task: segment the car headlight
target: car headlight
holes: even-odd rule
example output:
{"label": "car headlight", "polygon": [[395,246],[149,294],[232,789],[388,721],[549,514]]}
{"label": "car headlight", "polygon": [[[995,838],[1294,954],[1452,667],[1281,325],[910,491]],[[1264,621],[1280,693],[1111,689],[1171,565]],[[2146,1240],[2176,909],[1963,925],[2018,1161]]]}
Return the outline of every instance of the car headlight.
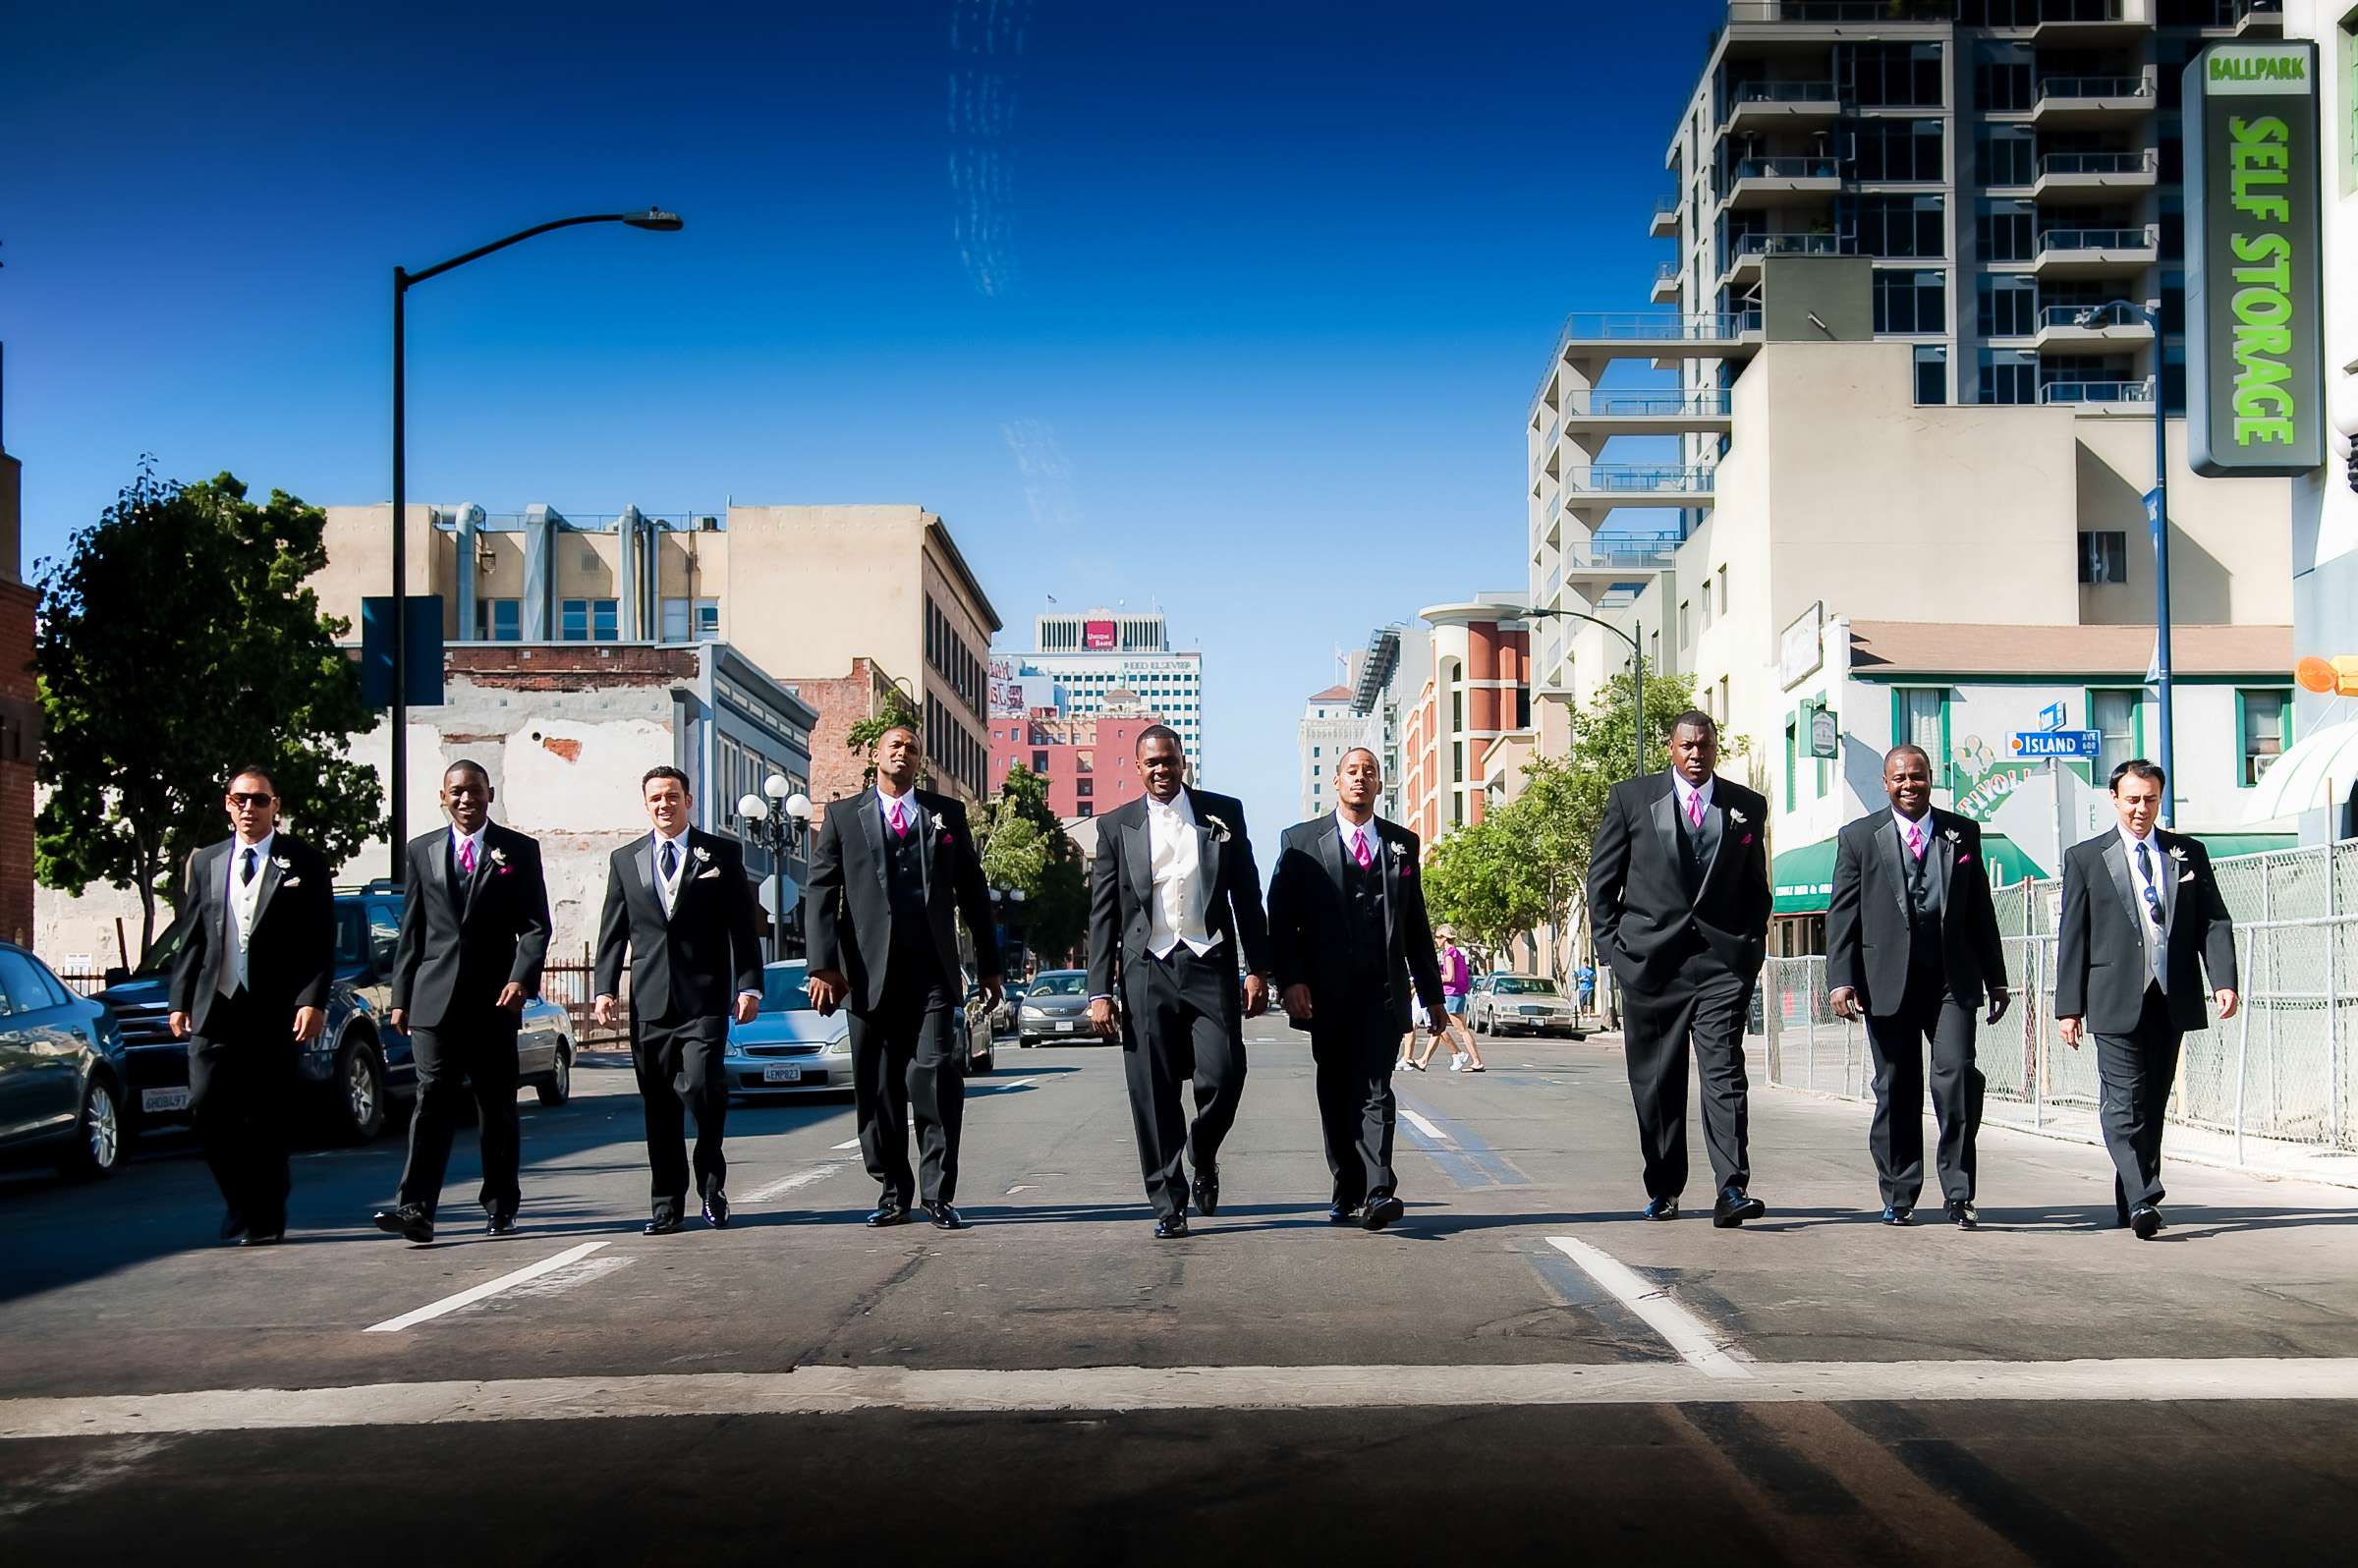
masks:
{"label": "car headlight", "polygon": [[851,1053],[848,1027],[844,1032],[835,1036],[829,1039],[822,1054],[832,1057],[848,1057]]}
{"label": "car headlight", "polygon": [[1041,1009],[1029,1005],[1024,1005],[1021,1010],[1021,1016],[1026,1020],[1045,1021],[1046,1015]]}

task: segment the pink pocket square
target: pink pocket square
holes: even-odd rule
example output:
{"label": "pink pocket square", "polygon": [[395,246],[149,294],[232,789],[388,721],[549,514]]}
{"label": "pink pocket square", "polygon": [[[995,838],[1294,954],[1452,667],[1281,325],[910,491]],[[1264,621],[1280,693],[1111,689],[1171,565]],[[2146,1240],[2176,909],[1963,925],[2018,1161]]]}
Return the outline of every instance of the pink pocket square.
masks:
{"label": "pink pocket square", "polygon": [[1960,865],[1964,865],[1968,863],[1971,855],[1962,853],[1958,856],[1956,864]]}
{"label": "pink pocket square", "polygon": [[1750,846],[1754,841],[1754,835],[1747,833],[1742,837],[1741,846]]}

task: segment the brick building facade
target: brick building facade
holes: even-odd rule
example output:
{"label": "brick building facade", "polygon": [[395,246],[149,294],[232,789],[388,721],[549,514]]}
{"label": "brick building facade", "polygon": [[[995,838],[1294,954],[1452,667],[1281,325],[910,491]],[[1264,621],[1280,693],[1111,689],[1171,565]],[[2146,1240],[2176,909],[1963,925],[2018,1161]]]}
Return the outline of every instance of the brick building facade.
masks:
{"label": "brick building facade", "polygon": [[994,713],[990,722],[990,788],[995,795],[1011,768],[1019,764],[1046,780],[1048,807],[1065,820],[1095,816],[1143,794],[1143,782],[1135,760],[1140,734],[1161,720],[1131,693],[1109,692],[1103,711],[1085,714],[1062,713],[1050,706],[1013,714]]}
{"label": "brick building facade", "polygon": [[[818,715],[813,730],[810,799],[819,805],[856,794],[866,787],[867,756],[850,748],[849,737],[853,724],[881,715],[896,699],[906,705],[907,696],[874,659],[856,657],[848,674],[840,677],[791,680],[785,684]],[[964,796],[968,794],[951,781],[934,776],[929,787]]]}

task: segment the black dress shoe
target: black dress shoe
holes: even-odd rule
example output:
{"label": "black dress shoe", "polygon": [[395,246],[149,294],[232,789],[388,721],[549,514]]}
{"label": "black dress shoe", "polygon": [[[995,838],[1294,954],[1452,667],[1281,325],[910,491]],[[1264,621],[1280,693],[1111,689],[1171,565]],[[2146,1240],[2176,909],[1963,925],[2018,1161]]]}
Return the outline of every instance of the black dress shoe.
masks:
{"label": "black dress shoe", "polygon": [[402,1204],[376,1210],[371,1219],[380,1230],[403,1237],[416,1245],[428,1245],[434,1240],[433,1218],[418,1204]]}
{"label": "black dress shoe", "polygon": [[911,1216],[906,1204],[890,1200],[881,1202],[866,1218],[866,1224],[872,1229],[905,1224]]}
{"label": "black dress shoe", "polygon": [[1207,1216],[1216,1215],[1220,1197],[1220,1184],[1216,1168],[1205,1168],[1198,1171],[1192,1187],[1193,1200],[1198,1210]]}
{"label": "black dress shoe", "polygon": [[496,1236],[513,1234],[517,1228],[516,1210],[503,1206],[494,1206],[487,1211],[486,1234]]}
{"label": "black dress shoe", "polygon": [[1948,1200],[1945,1205],[1945,1214],[1948,1220],[1961,1229],[1969,1230],[1978,1228],[1978,1213],[1973,1204],[1967,1200]]}
{"label": "black dress shoe", "polygon": [[1656,1197],[1649,1201],[1642,1212],[1642,1218],[1651,1221],[1668,1221],[1676,1218],[1679,1210],[1678,1200],[1674,1197]]}
{"label": "black dress shoe", "polygon": [[684,1221],[678,1213],[665,1213],[649,1219],[643,1227],[643,1233],[648,1236],[661,1236],[675,1233],[683,1229]]}
{"label": "black dress shoe", "polygon": [[1721,1192],[1713,1208],[1712,1223],[1717,1228],[1735,1228],[1766,1213],[1764,1202],[1750,1196],[1743,1190],[1731,1187]]}
{"label": "black dress shoe", "polygon": [[1909,1226],[1913,1224],[1913,1205],[1886,1204],[1882,1211],[1881,1222],[1889,1226]]}
{"label": "black dress shoe", "polygon": [[941,1230],[953,1231],[965,1228],[967,1224],[951,1204],[940,1201],[929,1201],[923,1205],[934,1227]]}
{"label": "black dress shoe", "polygon": [[1157,1239],[1173,1239],[1186,1237],[1190,1233],[1187,1219],[1184,1213],[1159,1216],[1153,1225],[1152,1235]]}
{"label": "black dress shoe", "polygon": [[730,1221],[731,1209],[724,1192],[715,1188],[704,1200],[702,1214],[707,1225],[715,1229],[727,1227]]}
{"label": "black dress shoe", "polygon": [[1405,1204],[1395,1197],[1387,1195],[1369,1200],[1362,1224],[1370,1232],[1382,1230],[1405,1214]]}
{"label": "black dress shoe", "polygon": [[238,1245],[247,1247],[278,1245],[284,1241],[284,1228],[272,1231],[249,1231],[240,1241]]}
{"label": "black dress shoe", "polygon": [[225,1212],[219,1228],[219,1238],[224,1243],[234,1243],[247,1233],[248,1225],[245,1217],[233,1209]]}
{"label": "black dress shoe", "polygon": [[2151,1239],[2162,1226],[2162,1217],[2159,1208],[2152,1204],[2138,1204],[2131,1210],[2130,1224],[2134,1234],[2139,1240]]}
{"label": "black dress shoe", "polygon": [[1330,1224],[1345,1225],[1354,1223],[1358,1217],[1360,1205],[1337,1201],[1330,1205],[1326,1215]]}

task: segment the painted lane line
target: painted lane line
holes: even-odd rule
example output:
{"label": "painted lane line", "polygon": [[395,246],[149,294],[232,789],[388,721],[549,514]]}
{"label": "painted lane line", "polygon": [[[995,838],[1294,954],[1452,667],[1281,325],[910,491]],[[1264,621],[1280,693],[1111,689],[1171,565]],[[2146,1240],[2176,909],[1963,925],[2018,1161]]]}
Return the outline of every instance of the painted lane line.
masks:
{"label": "painted lane line", "polygon": [[839,1151],[856,1149],[860,1148],[860,1141],[857,1137],[831,1147],[833,1150]]}
{"label": "painted lane line", "polygon": [[1649,1283],[1625,1264],[1589,1243],[1568,1237],[1549,1237],[1547,1242],[1570,1259],[1658,1333],[1687,1364],[1713,1378],[1744,1379],[1754,1374],[1729,1353],[1701,1320],[1670,1300],[1665,1289]]}
{"label": "painted lane line", "polygon": [[848,1167],[848,1161],[830,1161],[787,1176],[756,1189],[737,1201],[743,1204],[755,1204],[822,1180]]}
{"label": "painted lane line", "polygon": [[2191,1360],[2137,1359],[2044,1362],[1945,1361],[1755,1364],[1758,1375],[1730,1381],[1684,1363],[1550,1364],[1502,1366],[1121,1367],[1005,1371],[806,1366],[785,1373],[703,1373],[423,1382],[290,1390],[246,1388],[164,1394],[0,1399],[0,1441],[179,1432],[400,1427],[470,1423],[734,1415],[840,1415],[878,1410],[952,1413],[1105,1411],[1522,1408],[1578,1405],[1906,1402],[2113,1403],[2358,1401],[2358,1358]]}
{"label": "painted lane line", "polygon": [[529,1280],[566,1266],[608,1245],[606,1239],[580,1244],[554,1256],[400,1316],[368,1326],[365,1332],[394,1332],[441,1316]]}
{"label": "painted lane line", "polygon": [[1397,1108],[1400,1116],[1429,1138],[1444,1145],[1454,1142],[1437,1125],[1417,1111],[1401,1103]]}

